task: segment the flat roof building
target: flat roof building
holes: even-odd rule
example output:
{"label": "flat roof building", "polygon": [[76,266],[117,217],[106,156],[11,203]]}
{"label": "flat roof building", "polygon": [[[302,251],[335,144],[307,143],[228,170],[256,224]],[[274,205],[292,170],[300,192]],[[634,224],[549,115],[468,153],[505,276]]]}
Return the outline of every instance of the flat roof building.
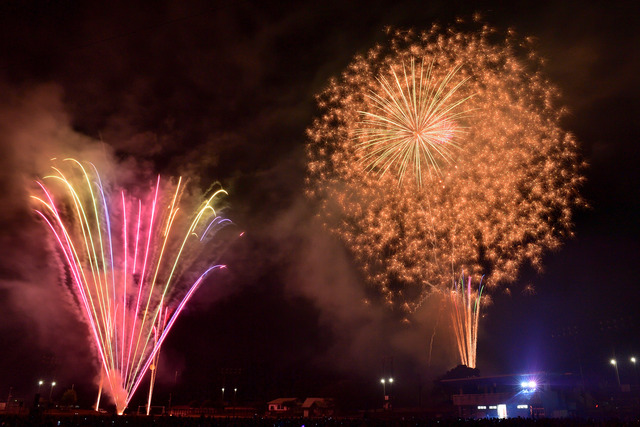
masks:
{"label": "flat roof building", "polygon": [[577,406],[575,401],[572,397],[575,386],[574,379],[571,374],[538,373],[516,374],[455,379],[444,379],[439,382],[450,392],[452,401],[458,412],[458,417],[475,419],[488,418],[542,418],[546,417],[559,418],[576,415]]}

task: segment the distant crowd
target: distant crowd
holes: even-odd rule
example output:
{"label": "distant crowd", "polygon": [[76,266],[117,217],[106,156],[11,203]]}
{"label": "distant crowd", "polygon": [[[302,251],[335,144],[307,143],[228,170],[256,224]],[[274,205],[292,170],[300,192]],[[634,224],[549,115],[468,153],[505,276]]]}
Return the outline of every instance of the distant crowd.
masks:
{"label": "distant crowd", "polygon": [[379,419],[352,418],[348,419],[338,418],[315,419],[293,418],[282,419],[262,418],[220,418],[198,417],[172,417],[164,416],[154,417],[132,416],[56,416],[0,415],[0,427],[75,427],[79,426],[142,427],[274,427],[419,427],[443,427],[466,426],[492,427],[531,426],[537,427],[612,426],[640,426],[640,420],[631,420],[627,421],[615,420],[553,419],[527,419],[515,418],[502,420],[496,419],[469,420],[459,419],[423,419],[417,418]]}

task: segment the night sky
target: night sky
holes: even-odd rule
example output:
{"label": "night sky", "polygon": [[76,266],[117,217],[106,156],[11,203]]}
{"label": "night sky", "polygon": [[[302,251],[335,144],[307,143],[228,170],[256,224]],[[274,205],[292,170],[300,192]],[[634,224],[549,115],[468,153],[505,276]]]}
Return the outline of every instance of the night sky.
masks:
{"label": "night sky", "polygon": [[[294,2],[274,7],[262,2],[157,1],[153,2],[9,1],[0,4],[0,375],[0,401],[11,393],[30,399],[40,379],[58,381],[58,393],[74,385],[83,403],[95,399],[97,369],[84,325],[63,289],[46,241],[50,237],[31,209],[27,198],[33,181],[47,171],[50,157],[69,156],[95,160],[113,173],[135,169],[141,176],[182,175],[202,191],[218,179],[229,192],[227,216],[247,235],[233,243],[223,260],[230,268],[207,281],[180,319],[163,347],[156,395],[163,405],[171,392],[178,403],[220,399],[220,387],[238,388],[238,401],[263,401],[285,396],[342,396],[360,407],[373,406],[381,399],[380,374],[394,374],[400,405],[418,405],[420,390],[458,363],[447,319],[435,303],[427,301],[409,326],[397,314],[377,304],[362,304],[368,292],[342,244],[323,229],[304,193],[306,131],[317,113],[314,96],[358,54],[385,40],[384,27],[428,29],[435,21],[445,25],[479,12],[487,24],[534,38],[537,51],[545,59],[544,72],[559,89],[569,112],[562,126],[575,134],[588,166],[582,194],[590,206],[575,213],[575,237],[544,258],[542,274],[526,267],[517,282],[494,291],[480,326],[478,366],[483,375],[543,370],[578,373],[604,381],[615,381],[608,358],[620,358],[622,382],[629,381],[628,356],[639,356],[640,252],[638,140],[640,133],[640,24],[632,2],[453,2],[441,1]],[[434,335],[432,355],[428,343]]]}

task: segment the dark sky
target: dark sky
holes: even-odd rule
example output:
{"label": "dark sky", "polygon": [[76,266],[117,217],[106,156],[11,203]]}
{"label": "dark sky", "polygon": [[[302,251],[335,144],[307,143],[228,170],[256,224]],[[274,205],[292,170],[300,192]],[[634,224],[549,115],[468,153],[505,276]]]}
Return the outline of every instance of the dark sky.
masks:
{"label": "dark sky", "polygon": [[[640,251],[638,152],[640,87],[639,24],[632,2],[513,2],[411,1],[299,2],[271,7],[264,2],[157,1],[153,2],[9,1],[0,4],[0,363],[0,401],[10,390],[23,397],[35,392],[37,379],[57,379],[61,390],[76,384],[86,402],[94,398],[96,369],[83,325],[66,299],[43,242],[49,237],[28,207],[28,186],[57,154],[109,159],[115,171],[133,167],[154,173],[190,176],[192,184],[205,189],[211,181],[220,180],[230,193],[228,215],[248,234],[226,254],[227,272],[206,284],[176,325],[163,350],[158,389],[160,401],[171,391],[182,401],[219,398],[221,384],[239,387],[242,400],[270,399],[282,396],[339,395],[359,390],[359,405],[371,405],[377,397],[379,376],[392,358],[398,393],[412,406],[418,389],[457,363],[447,323],[436,305],[427,303],[413,325],[405,325],[383,307],[361,304],[366,292],[345,250],[313,220],[314,213],[303,195],[305,131],[316,114],[314,96],[353,59],[384,39],[384,27],[428,29],[435,21],[445,25],[479,11],[488,24],[532,37],[545,62],[544,73],[557,85],[570,112],[562,125],[576,135],[588,166],[583,194],[591,207],[576,213],[575,238],[545,257],[543,274],[525,269],[509,293],[496,292],[481,321],[478,366],[483,374],[544,370],[577,372],[580,364],[588,375],[606,375],[608,357],[638,354]],[[436,327],[432,358],[428,357],[428,343]],[[521,292],[528,283],[536,288],[534,296]]]}

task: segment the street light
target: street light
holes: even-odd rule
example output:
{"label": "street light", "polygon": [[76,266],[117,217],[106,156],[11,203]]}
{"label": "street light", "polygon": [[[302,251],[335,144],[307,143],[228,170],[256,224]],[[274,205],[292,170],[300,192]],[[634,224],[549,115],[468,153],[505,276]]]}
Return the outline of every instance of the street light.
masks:
{"label": "street light", "polygon": [[223,387],[221,388],[222,394],[222,406],[224,409],[224,394],[225,388]]}
{"label": "street light", "polygon": [[619,373],[616,359],[611,359],[610,362],[610,364],[614,366],[615,370],[618,387],[620,387],[621,384],[620,383]]}
{"label": "street light", "polygon": [[380,381],[383,386],[383,391],[385,399],[385,400],[389,400],[386,392],[386,388],[387,382],[390,386],[392,385],[394,380],[393,379],[392,377],[388,378],[389,379],[382,378]]}
{"label": "street light", "polygon": [[44,380],[39,380],[38,383],[37,395],[36,395],[35,399],[35,404],[38,408],[40,404],[41,389],[41,387],[44,383]]}
{"label": "street light", "polygon": [[51,402],[52,396],[52,392],[53,388],[56,384],[56,383],[54,380],[51,384],[49,399],[49,402]]}
{"label": "street light", "polygon": [[237,402],[236,400],[237,392],[237,388],[234,388],[234,392],[233,407],[233,417],[235,418]]}
{"label": "street light", "polygon": [[634,366],[634,370],[635,378],[636,385],[638,385],[638,380],[637,363],[636,365],[637,360],[635,356],[632,356],[630,359]]}

